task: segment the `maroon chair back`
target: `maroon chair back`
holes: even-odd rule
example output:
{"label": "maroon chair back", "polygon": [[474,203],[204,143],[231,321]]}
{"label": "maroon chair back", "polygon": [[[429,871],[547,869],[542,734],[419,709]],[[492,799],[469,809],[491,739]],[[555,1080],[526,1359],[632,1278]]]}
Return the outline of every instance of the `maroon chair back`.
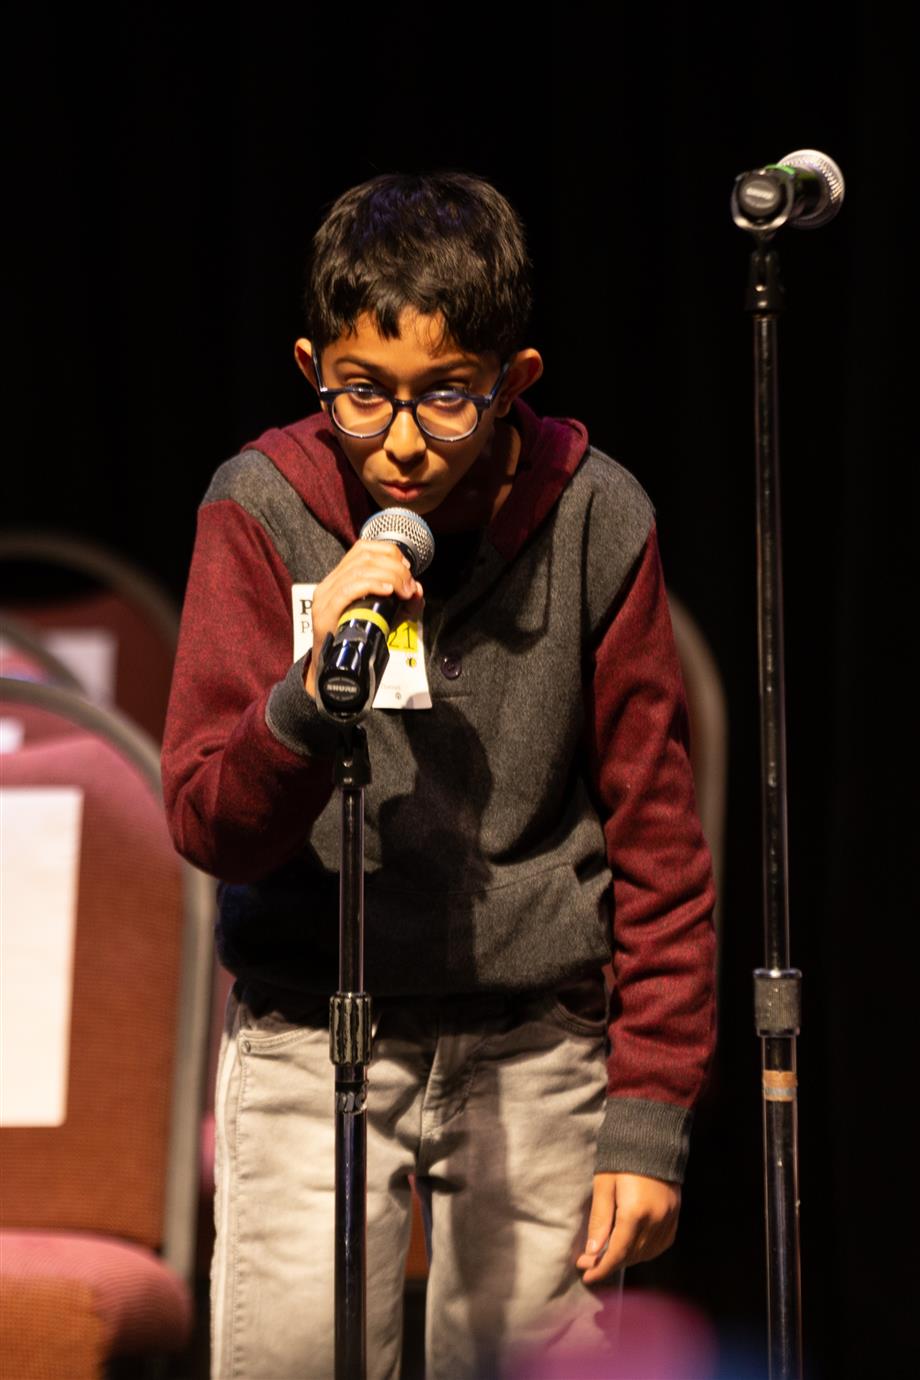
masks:
{"label": "maroon chair back", "polygon": [[[157,762],[152,743],[143,770],[122,745],[61,714],[65,730],[58,736],[28,737],[21,748],[1,758],[5,806],[14,805],[17,789],[68,786],[82,793],[66,1114],[62,1126],[4,1127],[0,1136],[3,1226],[94,1231],[159,1249],[163,1246],[173,1121],[178,1019],[186,936],[185,867],[175,853],[165,825],[161,802],[146,765]],[[54,705],[26,706],[13,696],[29,692],[65,696],[63,692],[2,682],[0,714],[55,717]],[[180,1055],[202,1063],[206,1014],[201,1013],[196,1037],[201,1052]],[[85,704],[80,711],[91,718],[102,712]],[[196,1126],[189,1142],[193,1175]]]}
{"label": "maroon chair back", "polygon": [[[150,577],[116,555],[85,541],[42,533],[0,534],[0,607],[42,637],[52,632],[97,631],[112,636],[115,652],[114,679],[110,701],[155,739],[162,739],[178,631],[178,610]],[[60,584],[66,588],[68,576],[90,586],[77,594],[47,595],[48,572],[60,571]],[[33,593],[28,573],[45,577]],[[15,584],[5,577],[15,571]]]}
{"label": "maroon chair back", "polygon": [[182,881],[159,809],[147,786],[110,746],[88,734],[74,733],[29,744],[4,759],[4,788],[76,785],[83,795],[66,1122],[61,1127],[5,1128],[0,1139],[4,1226],[53,1227],[100,1231],[158,1248],[161,1244],[182,919]]}

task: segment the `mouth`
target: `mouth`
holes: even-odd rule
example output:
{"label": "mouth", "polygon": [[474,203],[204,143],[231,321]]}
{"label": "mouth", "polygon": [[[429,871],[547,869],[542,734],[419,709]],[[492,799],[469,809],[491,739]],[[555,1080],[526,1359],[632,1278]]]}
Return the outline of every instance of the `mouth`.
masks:
{"label": "mouth", "polygon": [[425,493],[427,487],[425,484],[405,482],[381,482],[379,487],[387,493],[404,501],[412,501]]}

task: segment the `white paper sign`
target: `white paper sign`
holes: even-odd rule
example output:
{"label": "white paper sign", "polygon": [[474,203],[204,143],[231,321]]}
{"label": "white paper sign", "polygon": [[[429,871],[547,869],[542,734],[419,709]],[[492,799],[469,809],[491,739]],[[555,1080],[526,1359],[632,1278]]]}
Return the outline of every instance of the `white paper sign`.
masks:
{"label": "white paper sign", "polygon": [[83,791],[73,787],[8,787],[0,790],[0,1124],[8,1126],[59,1126],[66,1120],[72,986]]}
{"label": "white paper sign", "polygon": [[[426,669],[422,620],[405,619],[390,631],[388,639],[389,660],[373,701],[373,708],[404,709],[430,709],[432,704]],[[315,584],[293,584],[292,589],[292,606],[295,662],[313,648],[312,602]]]}
{"label": "white paper sign", "polygon": [[117,651],[117,639],[112,631],[100,628],[48,629],[41,634],[44,645],[70,670],[93,701],[103,704],[114,704]]}
{"label": "white paper sign", "polygon": [[[90,699],[103,704],[114,704],[117,657],[117,639],[112,631],[100,628],[48,629],[33,628],[33,632],[41,643],[71,671]],[[15,645],[0,637],[0,670],[17,678],[33,679],[42,677],[27,651],[20,652]]]}
{"label": "white paper sign", "polygon": [[24,725],[21,720],[5,716],[0,718],[0,754],[19,752],[24,740]]}

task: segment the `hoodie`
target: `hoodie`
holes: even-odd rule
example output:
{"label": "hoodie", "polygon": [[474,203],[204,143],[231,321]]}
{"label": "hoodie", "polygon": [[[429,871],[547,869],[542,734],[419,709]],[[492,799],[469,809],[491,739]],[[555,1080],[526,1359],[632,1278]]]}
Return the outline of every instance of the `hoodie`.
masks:
{"label": "hoodie", "polygon": [[[714,1025],[711,863],[696,814],[687,745],[687,718],[650,503],[633,476],[590,445],[579,422],[539,418],[518,400],[510,417],[522,435],[521,453],[510,494],[488,529],[438,548],[426,584],[423,630],[431,709],[372,711],[365,721],[373,778],[365,793],[366,978],[372,996],[538,991],[557,988],[608,965],[612,981],[607,1111],[599,1137],[597,1168],[682,1179],[691,1117],[712,1051]],[[201,506],[163,749],[164,796],[175,845],[184,856],[221,879],[218,945],[223,964],[284,1012],[337,988],[340,810],[330,775],[337,734],[304,690],[305,657],[292,661],[292,584],[320,582],[348,550],[373,507],[322,413],[265,434],[218,470]]]}

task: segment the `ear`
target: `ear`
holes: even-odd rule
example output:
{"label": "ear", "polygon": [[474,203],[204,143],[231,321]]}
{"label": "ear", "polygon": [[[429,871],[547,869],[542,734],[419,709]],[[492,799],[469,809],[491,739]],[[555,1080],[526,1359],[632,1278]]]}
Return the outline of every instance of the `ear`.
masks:
{"label": "ear", "polygon": [[319,388],[313,356],[313,346],[311,341],[305,338],[300,338],[295,342],[294,351],[295,359],[299,369],[310,384],[315,389]]}
{"label": "ear", "polygon": [[496,402],[496,416],[506,416],[516,398],[539,379],[543,372],[543,361],[538,351],[528,348],[518,352],[513,356]]}

